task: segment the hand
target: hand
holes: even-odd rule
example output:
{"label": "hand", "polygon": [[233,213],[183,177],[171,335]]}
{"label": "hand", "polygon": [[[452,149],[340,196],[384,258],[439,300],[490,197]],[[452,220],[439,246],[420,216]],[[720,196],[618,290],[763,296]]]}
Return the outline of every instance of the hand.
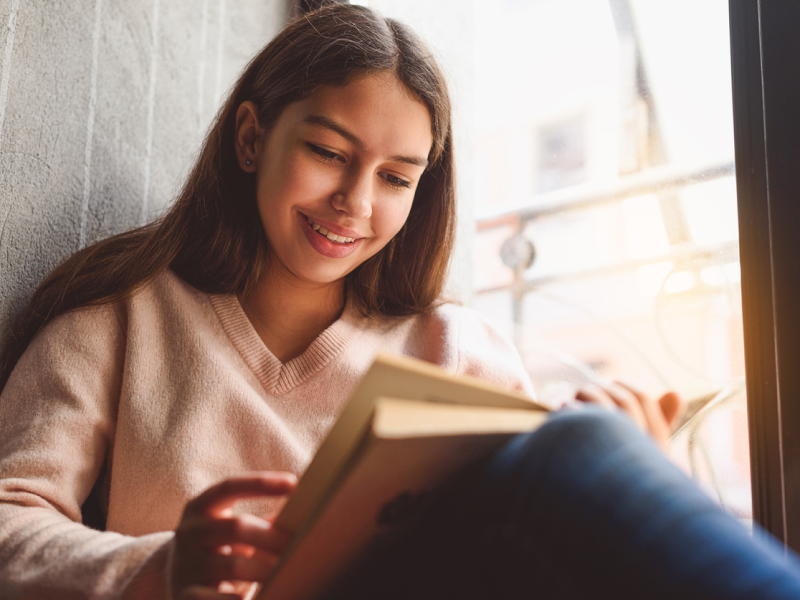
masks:
{"label": "hand", "polygon": [[608,385],[590,385],[578,391],[576,395],[577,400],[610,409],[619,409],[625,413],[644,431],[649,433],[662,448],[666,449],[670,436],[672,425],[685,408],[685,403],[677,393],[669,391],[656,402],[645,394],[627,384],[616,382]]}
{"label": "hand", "polygon": [[291,493],[297,485],[296,477],[290,473],[266,472],[228,479],[211,487],[187,504],[175,535],[175,544],[172,568],[172,594],[177,600],[240,599],[239,595],[219,592],[220,583],[237,581],[263,582],[271,572],[289,541],[287,534],[273,527],[271,522],[251,515],[233,516],[230,508],[237,500],[256,497],[281,496]]}

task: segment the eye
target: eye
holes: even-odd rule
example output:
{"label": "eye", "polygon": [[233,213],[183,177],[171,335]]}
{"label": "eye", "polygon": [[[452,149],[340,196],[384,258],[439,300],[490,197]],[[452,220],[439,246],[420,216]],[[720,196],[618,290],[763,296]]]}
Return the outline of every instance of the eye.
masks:
{"label": "eye", "polygon": [[381,175],[386,182],[391,188],[399,190],[404,189],[410,189],[412,184],[408,181],[391,174],[387,173],[382,173]]}
{"label": "eye", "polygon": [[309,142],[305,143],[309,149],[321,159],[325,162],[345,162],[344,157],[334,152],[325,149]]}

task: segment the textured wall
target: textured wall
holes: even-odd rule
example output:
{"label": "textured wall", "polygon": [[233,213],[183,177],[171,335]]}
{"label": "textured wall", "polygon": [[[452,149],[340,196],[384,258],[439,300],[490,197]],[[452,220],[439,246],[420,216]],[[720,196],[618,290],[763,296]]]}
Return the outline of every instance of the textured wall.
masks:
{"label": "textured wall", "polygon": [[220,101],[250,57],[267,42],[286,21],[287,0],[0,0],[0,323],[18,310],[44,275],[62,259],[84,245],[152,219],[176,196]]}

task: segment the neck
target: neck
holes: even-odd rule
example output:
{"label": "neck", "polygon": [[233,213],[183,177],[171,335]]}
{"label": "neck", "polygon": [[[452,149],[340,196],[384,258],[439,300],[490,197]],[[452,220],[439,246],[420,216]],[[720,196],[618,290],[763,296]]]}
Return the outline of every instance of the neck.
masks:
{"label": "neck", "polygon": [[245,313],[256,331],[274,356],[283,363],[301,355],[322,332],[339,318],[344,306],[344,279],[322,284],[303,282],[284,270],[268,268],[260,278],[256,287],[240,300]]}

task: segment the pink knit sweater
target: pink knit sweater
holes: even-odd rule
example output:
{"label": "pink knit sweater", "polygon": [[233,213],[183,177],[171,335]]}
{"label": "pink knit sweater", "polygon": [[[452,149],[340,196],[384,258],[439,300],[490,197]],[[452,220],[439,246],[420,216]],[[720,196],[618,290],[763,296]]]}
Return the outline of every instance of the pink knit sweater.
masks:
{"label": "pink knit sweater", "polygon": [[[167,573],[171,541],[186,502],[217,481],[250,470],[282,470],[301,475],[350,393],[379,350],[421,358],[455,372],[466,373],[533,393],[517,352],[474,311],[446,304],[432,314],[401,318],[367,319],[348,309],[297,358],[283,365],[270,353],[252,327],[235,296],[211,296],[196,290],[168,271],[128,299],[112,305],[80,309],[57,318],[36,337],[16,367],[0,398],[0,595],[1,599],[168,598]],[[80,508],[90,494],[96,494],[108,520],[106,533],[82,526]],[[240,502],[239,510],[267,516],[279,509],[277,501]]]}

